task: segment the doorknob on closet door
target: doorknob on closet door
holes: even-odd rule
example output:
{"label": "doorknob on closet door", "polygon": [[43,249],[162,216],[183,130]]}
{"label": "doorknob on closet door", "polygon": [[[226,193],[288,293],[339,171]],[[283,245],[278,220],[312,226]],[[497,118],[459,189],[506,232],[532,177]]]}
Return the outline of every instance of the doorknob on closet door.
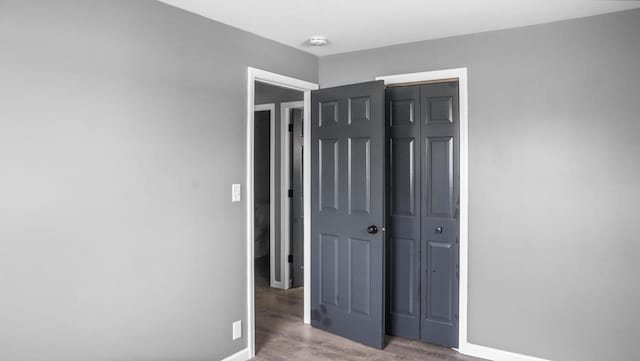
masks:
{"label": "doorknob on closet door", "polygon": [[378,229],[376,225],[372,225],[367,228],[367,232],[370,234],[376,234],[378,231]]}
{"label": "doorknob on closet door", "polygon": [[443,228],[444,227],[440,226],[436,228],[435,227],[435,232],[439,234],[443,233]]}

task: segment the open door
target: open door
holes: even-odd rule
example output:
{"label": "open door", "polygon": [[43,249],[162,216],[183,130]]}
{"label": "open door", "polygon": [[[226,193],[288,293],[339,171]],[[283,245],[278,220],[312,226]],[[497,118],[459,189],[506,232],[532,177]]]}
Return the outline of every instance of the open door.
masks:
{"label": "open door", "polygon": [[311,176],[311,233],[311,322],[312,326],[376,348],[382,348],[384,344],[384,204],[385,184],[384,86],[383,81],[370,82],[312,91]]}
{"label": "open door", "polygon": [[304,287],[304,227],[305,218],[304,220],[303,179],[303,138],[304,136],[303,131],[304,109],[300,108],[298,109],[291,109],[291,147],[291,190],[291,220],[290,224],[292,264],[291,288]]}

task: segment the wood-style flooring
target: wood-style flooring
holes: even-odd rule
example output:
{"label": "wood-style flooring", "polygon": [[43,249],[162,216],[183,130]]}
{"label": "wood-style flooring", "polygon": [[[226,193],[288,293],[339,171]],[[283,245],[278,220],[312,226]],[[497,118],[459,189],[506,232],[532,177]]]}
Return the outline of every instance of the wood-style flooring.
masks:
{"label": "wood-style flooring", "polygon": [[296,360],[302,361],[323,360],[376,361],[399,360],[452,361],[478,361],[482,359],[462,355],[453,350],[416,341],[395,337],[388,337],[386,347],[382,350],[377,350],[314,328],[304,324],[302,319],[303,307],[303,289],[278,290],[268,287],[267,282],[262,282],[256,276],[255,302],[256,310],[256,356],[254,360],[261,361]]}

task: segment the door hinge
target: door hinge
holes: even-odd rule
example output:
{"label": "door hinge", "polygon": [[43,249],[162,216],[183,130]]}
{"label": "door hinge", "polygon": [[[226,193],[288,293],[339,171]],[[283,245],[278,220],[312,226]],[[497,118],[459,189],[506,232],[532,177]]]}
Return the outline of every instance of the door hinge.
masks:
{"label": "door hinge", "polygon": [[291,254],[289,255],[288,256],[288,263],[293,263],[293,255]]}
{"label": "door hinge", "polygon": [[289,124],[288,126],[288,130],[289,132],[293,132],[293,126],[294,128],[293,124]]}
{"label": "door hinge", "polygon": [[288,191],[288,196],[289,198],[293,198],[293,191],[294,190],[290,189]]}

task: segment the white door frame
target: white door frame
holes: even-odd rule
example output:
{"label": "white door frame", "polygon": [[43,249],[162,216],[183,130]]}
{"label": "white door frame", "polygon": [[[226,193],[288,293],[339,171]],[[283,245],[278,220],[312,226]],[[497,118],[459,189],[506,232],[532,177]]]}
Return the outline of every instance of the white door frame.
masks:
{"label": "white door frame", "polygon": [[292,166],[290,161],[291,157],[291,140],[288,127],[291,122],[290,115],[290,110],[295,109],[304,108],[304,101],[294,101],[290,102],[284,102],[280,104],[281,109],[280,113],[281,117],[281,133],[283,136],[281,139],[281,174],[280,178],[281,182],[281,215],[281,246],[282,254],[281,261],[282,273],[281,271],[283,285],[285,289],[291,288],[291,277],[290,273],[291,269],[288,262],[288,255],[291,248],[290,221],[290,199],[287,195],[291,186],[290,182],[291,176]]}
{"label": "white door frame", "polygon": [[[246,208],[247,282],[247,345],[250,357],[255,357],[255,315],[254,292],[254,198],[253,190],[254,184],[253,168],[254,164],[254,119],[255,85],[256,81],[304,92],[304,122],[303,127],[305,135],[310,134],[311,126],[310,116],[311,102],[311,90],[317,90],[319,85],[290,77],[254,68],[248,66],[247,75],[247,99],[246,158],[247,165],[246,172],[246,191],[247,197]],[[310,152],[305,152],[303,161],[304,165],[303,172],[304,181],[303,190],[304,203],[303,210],[307,220],[311,210],[310,198]],[[311,231],[310,222],[304,222],[304,265],[310,265],[310,236]],[[304,287],[304,323],[310,323],[310,287]],[[310,267],[305,267],[304,278],[304,285],[310,285]],[[304,140],[304,148],[310,149],[310,137],[306,136]]]}
{"label": "white door frame", "polygon": [[[269,257],[270,271],[270,286],[276,288],[283,288],[282,276],[280,281],[276,281],[275,276],[275,269],[276,265],[275,254],[275,231],[276,227],[275,220],[275,204],[276,200],[275,195],[275,191],[276,187],[275,182],[275,137],[276,133],[275,116],[275,103],[254,105],[254,111],[270,111],[270,185],[270,200],[269,204],[270,212],[270,218],[269,222],[270,226],[269,239],[269,247],[270,253]],[[279,262],[277,264],[280,268],[281,266]]]}
{"label": "white door frame", "polygon": [[468,274],[468,206],[469,202],[468,183],[468,84],[466,68],[451,69],[385,76],[378,76],[374,80],[383,80],[386,85],[458,79],[459,85],[460,144],[460,158],[459,162],[460,170],[460,223],[459,227],[460,237],[460,247],[459,313],[459,333],[458,350],[463,353],[468,344],[467,339]]}

